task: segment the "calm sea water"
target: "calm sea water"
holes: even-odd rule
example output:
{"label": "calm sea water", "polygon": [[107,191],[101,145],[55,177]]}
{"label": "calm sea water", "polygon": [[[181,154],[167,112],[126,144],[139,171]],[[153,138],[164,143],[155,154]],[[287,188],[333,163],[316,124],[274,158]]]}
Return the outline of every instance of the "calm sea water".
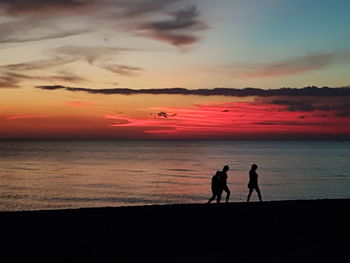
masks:
{"label": "calm sea water", "polygon": [[[246,201],[248,172],[252,163],[258,163],[259,182],[264,200],[343,198],[350,198],[350,142],[337,141],[168,141],[35,141],[17,140],[19,141],[0,141],[0,211],[73,208],[109,206],[119,206],[186,203],[205,203],[211,195],[210,188],[211,176],[226,164],[230,166],[228,182],[231,190],[231,202]],[[252,201],[256,201],[257,197],[255,192],[252,197]]]}

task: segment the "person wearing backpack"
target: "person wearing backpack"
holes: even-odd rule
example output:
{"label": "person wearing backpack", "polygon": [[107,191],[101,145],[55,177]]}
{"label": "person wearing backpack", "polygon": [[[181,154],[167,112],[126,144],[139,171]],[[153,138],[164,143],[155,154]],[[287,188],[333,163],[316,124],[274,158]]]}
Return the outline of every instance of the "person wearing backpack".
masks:
{"label": "person wearing backpack", "polygon": [[212,196],[208,201],[208,203],[212,202],[216,197],[217,203],[220,203],[222,192],[225,191],[226,193],[226,202],[227,204],[230,196],[230,191],[227,185],[227,171],[229,170],[229,166],[225,165],[222,171],[217,171],[216,173],[212,178],[212,186],[211,184],[212,192]]}
{"label": "person wearing backpack", "polygon": [[221,177],[220,179],[221,174],[220,171],[217,171],[215,175],[212,178],[211,184],[212,196],[208,201],[207,203],[211,203],[212,201],[216,199],[218,204],[219,203],[220,203],[222,191],[223,191],[222,185],[220,181],[221,181]]}

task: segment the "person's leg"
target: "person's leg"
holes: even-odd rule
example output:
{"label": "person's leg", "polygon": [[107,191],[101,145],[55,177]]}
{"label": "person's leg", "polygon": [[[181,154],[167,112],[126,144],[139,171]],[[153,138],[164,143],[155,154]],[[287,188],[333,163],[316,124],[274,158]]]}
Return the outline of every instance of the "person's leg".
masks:
{"label": "person's leg", "polygon": [[249,188],[249,192],[247,198],[247,202],[249,202],[251,195],[253,191],[253,188]]}
{"label": "person's leg", "polygon": [[214,200],[216,199],[218,192],[216,188],[212,187],[211,192],[212,190],[212,196],[208,201],[208,203],[210,203]]}
{"label": "person's leg", "polygon": [[217,196],[217,203],[219,204],[221,200],[221,193],[218,193]]}
{"label": "person's leg", "polygon": [[262,199],[260,190],[258,186],[256,187],[255,188],[255,189],[258,195],[258,197],[261,203],[262,201]]}
{"label": "person's leg", "polygon": [[227,204],[230,196],[230,191],[227,185],[225,185],[223,190],[226,192],[226,202]]}
{"label": "person's leg", "polygon": [[216,197],[213,193],[213,196],[209,199],[207,203],[211,203],[214,199],[215,201],[215,197]]}

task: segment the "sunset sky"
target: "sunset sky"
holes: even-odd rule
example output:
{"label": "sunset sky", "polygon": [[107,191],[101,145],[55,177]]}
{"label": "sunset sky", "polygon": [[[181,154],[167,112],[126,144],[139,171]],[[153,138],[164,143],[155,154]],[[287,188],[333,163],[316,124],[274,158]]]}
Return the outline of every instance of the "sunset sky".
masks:
{"label": "sunset sky", "polygon": [[[0,0],[0,138],[79,138],[152,139],[156,138],[175,139],[229,139],[350,138],[350,4],[347,0],[105,0]],[[330,87],[333,89],[302,88],[307,86]]]}

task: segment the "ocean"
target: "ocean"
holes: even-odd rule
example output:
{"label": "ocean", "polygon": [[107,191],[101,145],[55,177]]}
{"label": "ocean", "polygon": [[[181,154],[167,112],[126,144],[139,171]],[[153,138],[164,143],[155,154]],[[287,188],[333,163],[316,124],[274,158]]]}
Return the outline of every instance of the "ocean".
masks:
{"label": "ocean", "polygon": [[[316,199],[350,198],[350,174],[349,170],[350,150],[350,141],[130,141],[108,140],[0,140],[0,211],[44,210],[54,209],[93,207],[150,205],[192,203],[205,203],[211,196],[211,177],[225,165],[229,165],[228,178],[228,185],[231,191],[230,202],[245,202],[247,194],[248,173],[253,162],[258,165],[259,184],[264,201],[281,200]],[[254,192],[250,201],[258,201],[257,196]]]}

